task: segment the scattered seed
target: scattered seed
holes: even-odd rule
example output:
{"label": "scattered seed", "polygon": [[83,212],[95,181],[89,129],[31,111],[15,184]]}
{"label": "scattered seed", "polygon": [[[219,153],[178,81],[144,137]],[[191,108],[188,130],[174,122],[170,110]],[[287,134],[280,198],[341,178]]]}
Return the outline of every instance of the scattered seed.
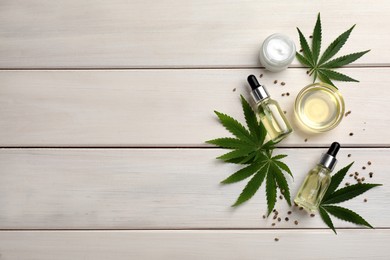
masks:
{"label": "scattered seed", "polygon": [[288,211],[287,214],[290,215],[293,213],[290,211]]}
{"label": "scattered seed", "polygon": [[285,192],[284,188],[283,190],[282,188],[281,193],[284,194]]}
{"label": "scattered seed", "polygon": [[275,226],[277,224],[273,223],[272,222],[272,226]]}
{"label": "scattered seed", "polygon": [[370,178],[372,178],[373,174],[373,172],[370,172],[369,175]]}
{"label": "scattered seed", "polygon": [[371,161],[368,161],[367,164],[370,165],[371,165]]}
{"label": "scattered seed", "polygon": [[294,206],[297,207],[299,205],[295,202],[294,201]]}
{"label": "scattered seed", "polygon": [[303,141],[307,142],[309,140],[307,138]]}
{"label": "scattered seed", "polygon": [[362,182],[365,181],[365,177],[362,177],[361,180]]}
{"label": "scattered seed", "polygon": [[289,221],[289,218],[287,217],[286,216],[285,221]]}
{"label": "scattered seed", "polygon": [[295,225],[298,225],[298,221],[296,219],[294,222]]}
{"label": "scattered seed", "polygon": [[353,135],[352,131],[350,134],[349,132],[349,136],[353,136]]}
{"label": "scattered seed", "polygon": [[273,209],[273,212],[276,212],[276,209]]}
{"label": "scattered seed", "polygon": [[263,219],[267,218],[266,217],[266,215],[263,215]]}
{"label": "scattered seed", "polygon": [[348,182],[346,182],[345,185],[348,186],[351,184]]}
{"label": "scattered seed", "polygon": [[315,214],[312,213],[311,215],[310,213],[310,217],[315,217]]}
{"label": "scattered seed", "polygon": [[288,92],[285,94],[288,96],[291,94]]}
{"label": "scattered seed", "polygon": [[287,84],[285,82],[281,82],[282,87],[283,86]]}
{"label": "scattered seed", "polygon": [[299,210],[303,210],[303,207],[299,207]]}
{"label": "scattered seed", "polygon": [[357,179],[358,183],[361,183],[363,181],[360,179],[361,178]]}
{"label": "scattered seed", "polygon": [[278,81],[276,80],[274,80],[274,84],[277,84]]}
{"label": "scattered seed", "polygon": [[309,38],[313,38],[312,34],[311,36],[310,34]]}
{"label": "scattered seed", "polygon": [[263,74],[260,74],[259,77],[262,78],[263,76]]}
{"label": "scattered seed", "polygon": [[360,174],[357,172],[355,172],[355,175],[358,176]]}
{"label": "scattered seed", "polygon": [[352,175],[354,174],[349,174],[350,177],[354,176]]}
{"label": "scattered seed", "polygon": [[274,241],[278,242],[279,240],[279,238],[275,238]]}
{"label": "scattered seed", "polygon": [[286,112],[288,111],[283,111],[284,114],[288,113]]}
{"label": "scattered seed", "polygon": [[349,116],[347,115],[351,114],[351,111],[349,111],[345,113],[345,116]]}
{"label": "scattered seed", "polygon": [[309,74],[309,71],[306,71],[306,74]]}
{"label": "scattered seed", "polygon": [[303,52],[303,49],[300,49],[299,52]]}
{"label": "scattered seed", "polygon": [[275,211],[275,215],[278,215],[279,212],[276,210]]}
{"label": "scattered seed", "polygon": [[367,199],[365,197],[364,202],[367,202]]}
{"label": "scattered seed", "polygon": [[357,180],[357,176],[355,174],[354,179]]}
{"label": "scattered seed", "polygon": [[285,96],[285,93],[282,93],[281,96]]}
{"label": "scattered seed", "polygon": [[282,201],[283,197],[282,194],[281,196],[280,194],[279,199],[281,199]]}
{"label": "scattered seed", "polygon": [[364,166],[361,168],[364,170],[367,168]]}
{"label": "scattered seed", "polygon": [[234,88],[233,91],[234,93],[236,90],[236,88]]}
{"label": "scattered seed", "polygon": [[274,215],[273,219],[276,219],[277,217],[277,215]]}
{"label": "scattered seed", "polygon": [[280,216],[277,220],[278,220],[279,223],[281,220]]}

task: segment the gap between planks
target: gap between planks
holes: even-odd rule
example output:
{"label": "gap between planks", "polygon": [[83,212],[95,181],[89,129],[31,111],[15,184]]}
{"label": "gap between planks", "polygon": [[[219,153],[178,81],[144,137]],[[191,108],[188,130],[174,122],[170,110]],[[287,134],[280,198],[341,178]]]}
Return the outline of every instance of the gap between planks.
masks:
{"label": "gap between planks", "polygon": [[[89,228],[82,229],[78,228],[78,229],[73,228],[69,229],[58,229],[60,228],[52,229],[41,229],[43,228],[36,229],[0,229],[0,232],[59,232],[71,232],[76,231],[85,232],[98,231],[96,232],[105,231],[143,231],[147,232],[160,231],[228,231],[289,231],[305,231],[330,230],[330,228],[163,228],[143,229],[131,228],[133,229],[125,228],[113,228],[109,229],[105,228],[98,229],[100,228],[87,229]],[[380,231],[383,230],[390,230],[390,227],[376,227],[372,229],[363,227],[344,227],[342,228],[336,228],[336,231],[345,230],[369,231],[374,230]]]}
{"label": "gap between planks", "polygon": [[[222,149],[214,146],[168,146],[163,146],[0,146],[0,149]],[[371,146],[364,145],[360,146],[358,145],[350,146],[346,145],[341,148],[356,149],[389,149],[390,146],[383,145],[369,145]],[[318,146],[289,146],[283,147],[285,146],[276,147],[276,149],[309,149],[328,148],[328,145],[320,145]]]}
{"label": "gap between planks", "polygon": [[[28,68],[30,67],[22,68],[11,68],[1,67],[0,71],[39,71],[43,70],[52,71],[69,71],[76,70],[74,71],[83,70],[99,71],[108,70],[231,70],[254,69],[266,69],[261,66],[206,66],[165,66],[135,67],[123,67],[117,66],[119,67],[50,67]],[[341,68],[389,68],[390,64],[386,63],[380,64],[372,64],[366,63],[364,64],[356,64],[344,66]],[[305,69],[308,67],[297,65],[292,65],[288,69]]]}

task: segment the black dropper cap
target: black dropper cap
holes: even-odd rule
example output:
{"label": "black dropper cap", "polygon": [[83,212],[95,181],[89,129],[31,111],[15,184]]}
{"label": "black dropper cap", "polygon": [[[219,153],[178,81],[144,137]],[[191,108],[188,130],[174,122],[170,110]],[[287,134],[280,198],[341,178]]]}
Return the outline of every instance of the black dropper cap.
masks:
{"label": "black dropper cap", "polygon": [[340,148],[340,144],[337,142],[333,142],[329,148],[326,154],[323,154],[321,158],[319,163],[330,170],[331,171],[333,170],[337,162],[336,156]]}
{"label": "black dropper cap", "polygon": [[249,75],[247,79],[248,82],[252,90],[252,95],[254,99],[256,102],[260,102],[265,99],[270,97],[264,86],[260,85],[257,79],[254,75]]}
{"label": "black dropper cap", "polygon": [[249,75],[247,79],[248,82],[251,87],[252,90],[254,90],[259,87],[260,87],[260,85],[257,79],[254,75]]}
{"label": "black dropper cap", "polygon": [[340,148],[340,144],[337,142],[333,142],[327,152],[327,154],[332,155],[330,156],[336,157],[337,154]]}

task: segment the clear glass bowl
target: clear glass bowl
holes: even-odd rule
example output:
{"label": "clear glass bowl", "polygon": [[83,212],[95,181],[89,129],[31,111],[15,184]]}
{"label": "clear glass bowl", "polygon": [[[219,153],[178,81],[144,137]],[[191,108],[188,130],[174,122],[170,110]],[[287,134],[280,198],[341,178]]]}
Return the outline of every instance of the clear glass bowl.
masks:
{"label": "clear glass bowl", "polygon": [[305,87],[300,91],[295,100],[294,111],[297,120],[307,131],[319,133],[328,131],[334,128],[340,123],[345,111],[345,107],[343,98],[337,88],[325,83],[318,82]]}

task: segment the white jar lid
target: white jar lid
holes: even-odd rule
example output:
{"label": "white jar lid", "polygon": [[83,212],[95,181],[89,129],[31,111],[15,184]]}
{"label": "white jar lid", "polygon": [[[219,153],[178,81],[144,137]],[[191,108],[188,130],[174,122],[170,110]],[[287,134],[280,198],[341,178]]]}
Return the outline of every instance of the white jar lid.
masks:
{"label": "white jar lid", "polygon": [[296,49],[294,42],[287,36],[283,34],[277,33],[273,34],[266,38],[262,45],[260,57],[261,57],[261,63],[266,67],[268,66],[279,67],[283,69],[290,65],[294,58],[295,57]]}

